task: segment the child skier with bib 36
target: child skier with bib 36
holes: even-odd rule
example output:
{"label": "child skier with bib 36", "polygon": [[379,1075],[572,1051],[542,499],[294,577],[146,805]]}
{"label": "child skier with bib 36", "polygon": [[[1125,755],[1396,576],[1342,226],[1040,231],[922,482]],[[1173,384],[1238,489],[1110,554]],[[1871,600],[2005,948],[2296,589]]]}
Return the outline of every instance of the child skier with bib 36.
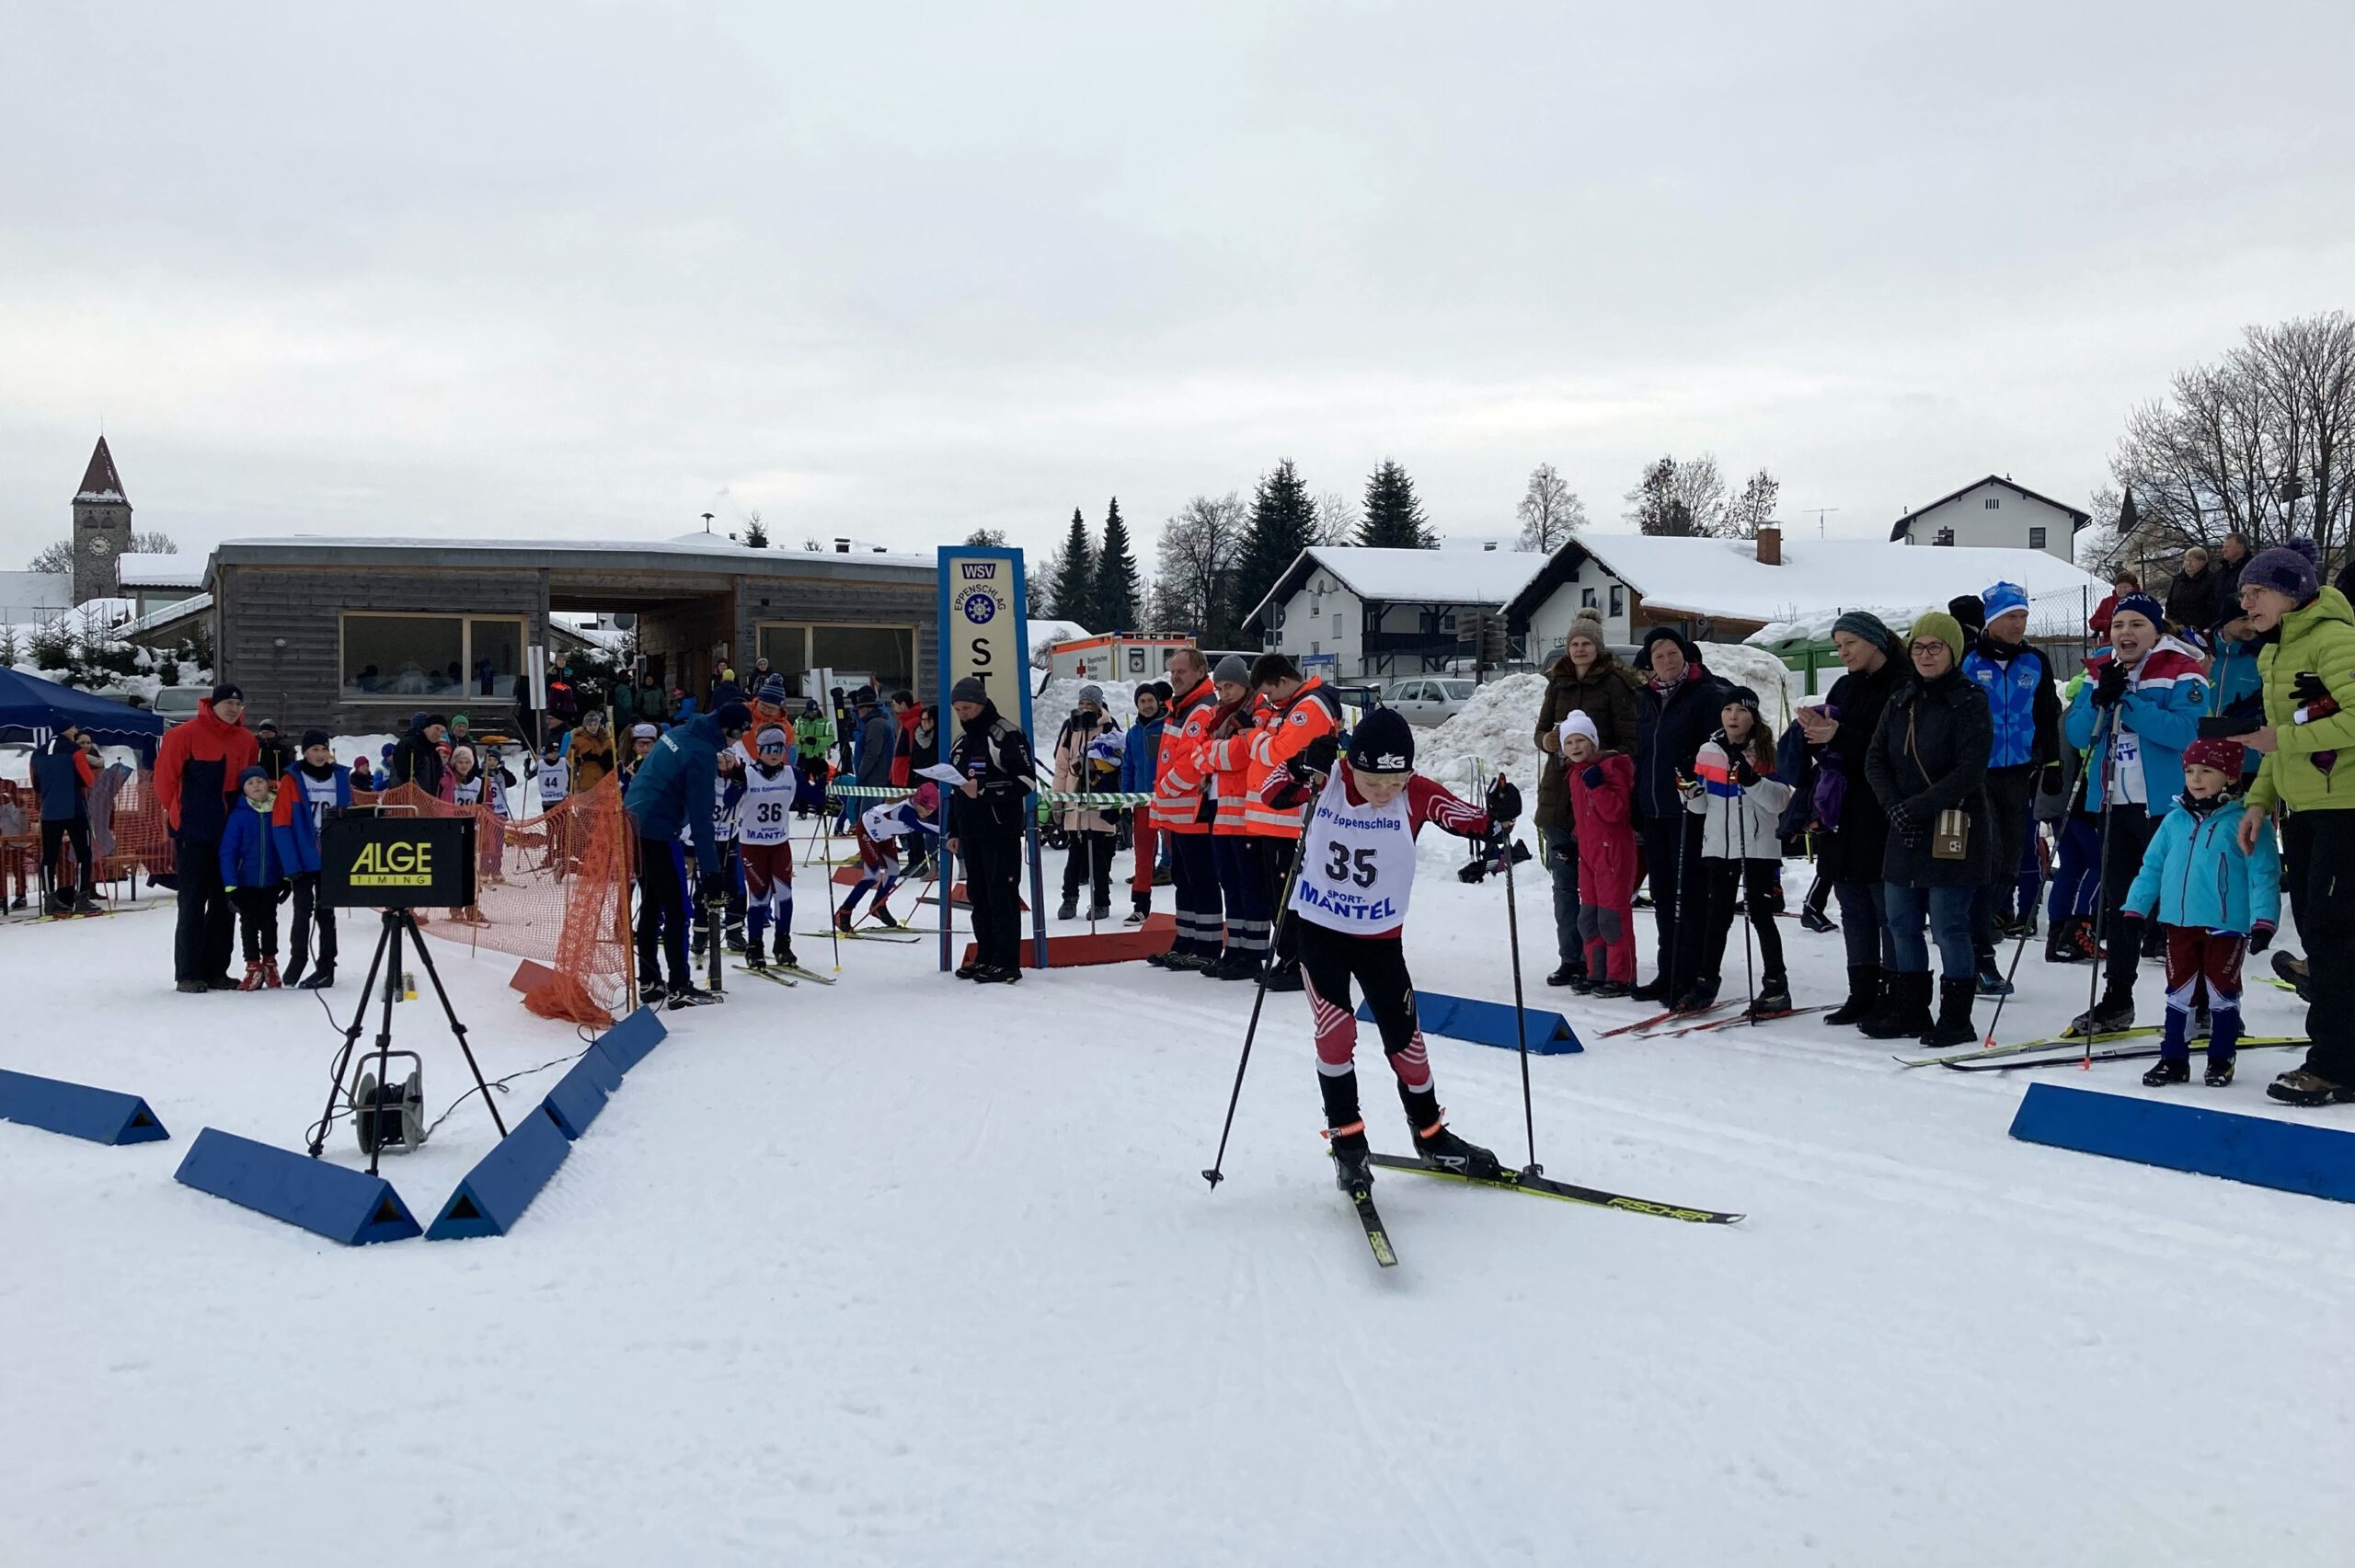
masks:
{"label": "child skier with bib 36", "polygon": [[774,921],[774,960],[786,967],[798,967],[789,938],[793,904],[793,867],[790,835],[798,791],[790,738],[781,726],[771,725],[759,731],[736,807],[738,853],[745,883],[747,904],[744,962],[753,971],[764,970],[772,956],[764,940]]}
{"label": "child skier with bib 36", "polygon": [[1413,727],[1395,709],[1375,708],[1356,727],[1345,761],[1337,761],[1331,736],[1315,740],[1295,761],[1276,766],[1261,794],[1269,806],[1295,810],[1313,794],[1316,802],[1303,838],[1293,893],[1283,918],[1300,921],[1300,957],[1314,1019],[1320,1085],[1338,1184],[1347,1193],[1364,1193],[1373,1180],[1353,1059],[1358,1032],[1350,992],[1353,981],[1362,992],[1382,1036],[1419,1158],[1431,1167],[1471,1177],[1496,1178],[1504,1173],[1491,1150],[1467,1143],[1444,1125],[1416,1013],[1413,983],[1403,956],[1402,935],[1416,870],[1415,837],[1426,821],[1460,837],[1493,840],[1507,832],[1521,810],[1518,791],[1501,781],[1490,793],[1488,811],[1470,806],[1428,778],[1413,773]]}
{"label": "child skier with bib 36", "polygon": [[1745,1014],[1753,1017],[1789,1013],[1791,1004],[1775,912],[1781,908],[1779,816],[1793,793],[1791,785],[1774,778],[1774,742],[1752,689],[1738,686],[1729,692],[1721,711],[1721,729],[1697,750],[1694,781],[1686,791],[1687,809],[1704,818],[1699,869],[1691,906],[1697,937],[1693,985],[1677,1002],[1678,1011],[1699,1011],[1714,1003],[1720,986],[1720,967],[1739,897],[1757,939],[1763,976]]}
{"label": "child skier with bib 36", "polygon": [[2155,831],[2124,901],[2125,910],[2147,921],[2155,912],[2165,938],[2166,1008],[2159,1062],[2144,1075],[2143,1083],[2154,1087],[2188,1082],[2188,1027],[2197,989],[2204,977],[2211,1022],[2203,1082],[2213,1088],[2231,1083],[2241,1027],[2241,967],[2246,955],[2267,947],[2279,920],[2281,873],[2270,825],[2261,827],[2252,852],[2243,853],[2236,835],[2241,817],[2224,793],[2240,776],[2243,750],[2237,739],[2195,739],[2183,753],[2184,793]]}

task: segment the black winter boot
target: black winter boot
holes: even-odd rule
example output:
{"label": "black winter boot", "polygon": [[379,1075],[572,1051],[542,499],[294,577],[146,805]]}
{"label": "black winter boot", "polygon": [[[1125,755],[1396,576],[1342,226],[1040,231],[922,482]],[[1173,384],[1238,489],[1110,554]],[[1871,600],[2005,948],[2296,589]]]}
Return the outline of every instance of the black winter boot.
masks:
{"label": "black winter boot", "polygon": [[1974,1042],[1977,1037],[1971,1015],[1974,998],[1977,993],[1977,980],[1973,976],[1959,979],[1941,977],[1938,988],[1939,1011],[1935,1024],[1919,1036],[1921,1045],[1933,1049],[1944,1049]]}
{"label": "black winter boot", "polygon": [[1900,973],[1890,976],[1879,1009],[1861,1025],[1861,1033],[1869,1038],[1887,1039],[1921,1036],[1935,1026],[1929,1005],[1933,984],[1929,972]]}
{"label": "black winter boot", "polygon": [[1427,1166],[1471,1178],[1497,1179],[1504,1174],[1503,1168],[1490,1150],[1464,1140],[1442,1124],[1436,1127],[1427,1135],[1419,1130],[1413,1136],[1417,1154]]}
{"label": "black winter boot", "polygon": [[1786,980],[1781,976],[1769,976],[1764,979],[1756,994],[1745,1010],[1745,1016],[1755,1019],[1778,1017],[1793,1011],[1793,1002]]}
{"label": "black winter boot", "polygon": [[1842,1006],[1826,1015],[1825,1023],[1837,1026],[1853,1026],[1861,1024],[1870,1018],[1880,1002],[1889,974],[1878,965],[1849,966],[1849,994]]}
{"label": "black winter boot", "polygon": [[2097,1005],[2076,1016],[2063,1032],[2064,1037],[2082,1038],[2125,1031],[2134,1027],[2134,1005],[2131,991],[2123,993],[2106,986]]}

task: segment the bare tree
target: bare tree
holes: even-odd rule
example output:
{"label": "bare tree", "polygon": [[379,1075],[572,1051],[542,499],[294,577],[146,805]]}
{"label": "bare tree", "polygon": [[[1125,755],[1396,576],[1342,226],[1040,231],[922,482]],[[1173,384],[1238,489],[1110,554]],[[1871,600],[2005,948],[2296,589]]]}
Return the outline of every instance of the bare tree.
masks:
{"label": "bare tree", "polygon": [[59,540],[45,547],[28,562],[27,571],[38,573],[63,574],[70,573],[74,567],[74,554],[71,540]]}
{"label": "bare tree", "polygon": [[1567,541],[1570,533],[1584,526],[1588,520],[1582,501],[1568,486],[1552,464],[1545,463],[1531,473],[1526,491],[1516,510],[1522,525],[1518,544],[1521,550],[1552,553]]}
{"label": "bare tree", "polygon": [[1327,490],[1316,498],[1314,510],[1313,543],[1318,545],[1344,545],[1354,542],[1362,518],[1356,499],[1342,492]]}
{"label": "bare tree", "polygon": [[1707,453],[1683,463],[1668,454],[1649,464],[1637,486],[1626,494],[1626,516],[1643,533],[1677,536],[1720,535],[1729,531],[1726,485],[1714,454]]}
{"label": "bare tree", "polygon": [[1747,478],[1740,493],[1727,507],[1724,532],[1735,537],[1754,538],[1760,527],[1773,521],[1779,495],[1779,482],[1767,469],[1762,468]]}
{"label": "bare tree", "polygon": [[2110,464],[2112,482],[2095,492],[2092,508],[2103,524],[2116,517],[2128,488],[2136,501],[2137,523],[2122,537],[2097,539],[2118,561],[2171,555],[2190,544],[2211,544],[2226,532],[2240,532],[2257,550],[2293,534],[2314,537],[2328,557],[2355,543],[2355,317],[2337,312],[2244,331],[2243,341],[2215,363],[2187,368],[2173,378],[2166,395],[2133,409]]}
{"label": "bare tree", "polygon": [[135,531],[131,537],[130,550],[134,553],[174,555],[179,553],[177,544],[165,532],[159,530]]}
{"label": "bare tree", "polygon": [[982,547],[1005,547],[1006,541],[1005,530],[989,528],[976,528],[962,541],[967,546]]}
{"label": "bare tree", "polygon": [[1237,491],[1220,498],[1199,494],[1166,521],[1157,543],[1155,591],[1156,621],[1166,631],[1191,625],[1210,647],[1232,640],[1235,608],[1229,602],[1231,579],[1240,559],[1246,534],[1247,510]]}

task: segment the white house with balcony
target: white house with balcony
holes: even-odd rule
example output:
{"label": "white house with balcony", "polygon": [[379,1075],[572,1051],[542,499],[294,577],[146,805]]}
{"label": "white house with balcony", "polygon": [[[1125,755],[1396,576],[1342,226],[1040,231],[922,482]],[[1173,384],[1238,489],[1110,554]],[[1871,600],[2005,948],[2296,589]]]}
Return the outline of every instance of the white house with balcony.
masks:
{"label": "white house with balcony", "polygon": [[1991,475],[1897,520],[1890,535],[1891,543],[1917,545],[2036,549],[2064,561],[2074,561],[2075,532],[2088,524],[2090,514],[2019,486],[2006,475]]}
{"label": "white house with balcony", "polygon": [[1344,680],[1385,679],[1507,658],[1502,609],[1550,558],[1545,554],[1488,548],[1403,549],[1315,545],[1301,553],[1242,624],[1245,633],[1258,633],[1263,648],[1291,655],[1305,670]]}

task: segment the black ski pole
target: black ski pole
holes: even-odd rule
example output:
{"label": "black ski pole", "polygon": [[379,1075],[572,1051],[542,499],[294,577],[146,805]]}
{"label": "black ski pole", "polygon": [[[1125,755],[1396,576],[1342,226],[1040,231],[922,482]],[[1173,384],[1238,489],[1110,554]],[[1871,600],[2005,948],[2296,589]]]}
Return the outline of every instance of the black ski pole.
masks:
{"label": "black ski pole", "polygon": [[[1999,996],[1983,1041],[1988,1046],[1995,1045],[1995,1030],[2016,984],[2016,977],[2028,936],[2030,921],[2035,911],[2041,907],[2055,870],[2044,853],[2039,841],[2039,874],[2034,903],[2020,914],[2021,929],[2006,976],[2006,990]],[[2081,769],[2074,789],[2069,792],[2060,821],[2062,832],[2080,805],[2091,769]],[[2033,792],[2028,832],[2036,835],[2039,830],[2033,809]]]}
{"label": "black ski pole", "polygon": [[[1509,830],[1503,836],[1502,850],[1507,892],[1510,947],[1522,1085],[1523,1091],[1525,1134],[1529,1154],[1525,1173],[1534,1176],[1543,1174],[1543,1167],[1535,1161],[1534,1139],[1534,1113],[1525,1016],[1511,839]],[[1496,782],[1500,785],[1506,781],[1501,770]]]}
{"label": "black ski pole", "polygon": [[1739,855],[1736,887],[1743,900],[1742,927],[1744,933],[1745,962],[1746,1014],[1755,1025],[1755,982],[1752,946],[1752,925],[1758,903],[1755,890],[1751,886],[1747,848],[1747,797],[1737,779],[1732,808],[1737,829],[1737,845]]}
{"label": "black ski pole", "polygon": [[[1213,1164],[1200,1173],[1213,1190],[1223,1177],[1223,1163],[1262,1010],[1271,965],[1261,963],[1249,1020]],[[1271,931],[1271,953],[1286,919],[1304,853],[1296,852],[1285,879],[1282,895]],[[1322,787],[1321,784],[1310,791],[1309,799],[1302,813],[1301,827],[1304,852],[1304,835]]]}
{"label": "black ski pole", "polygon": [[[2097,990],[2103,983],[2108,962],[2104,935],[2108,930],[2108,856],[2111,818],[2111,805],[2118,789],[2115,779],[2118,708],[2114,704],[2108,712],[2108,735],[2101,780],[2104,799],[2100,815],[2096,867],[2096,890],[2095,961],[2089,981],[2087,1015],[2098,1005]],[[2091,1065],[2093,1030],[2089,1015],[2082,1067],[2088,1071]],[[2108,940],[2115,941],[2115,933],[2110,933]]]}

